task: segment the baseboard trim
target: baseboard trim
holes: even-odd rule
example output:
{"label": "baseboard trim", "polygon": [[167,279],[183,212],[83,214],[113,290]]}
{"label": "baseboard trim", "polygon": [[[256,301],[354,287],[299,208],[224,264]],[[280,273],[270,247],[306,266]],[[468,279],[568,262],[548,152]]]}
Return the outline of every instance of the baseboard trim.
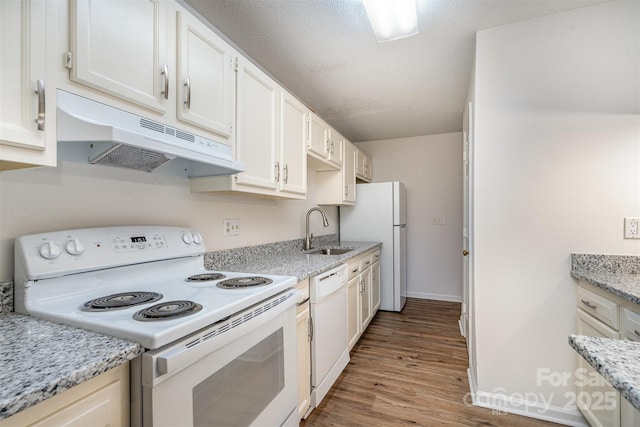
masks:
{"label": "baseboard trim", "polygon": [[457,295],[435,294],[431,293],[417,292],[406,292],[406,296],[410,298],[424,299],[433,300],[446,301],[453,302],[457,302],[462,303],[462,297]]}
{"label": "baseboard trim", "polygon": [[[497,413],[505,412],[556,423],[576,427],[589,427],[584,418],[578,410],[571,411],[557,407],[545,407],[538,402],[529,402],[521,399],[517,399],[501,394],[478,391],[475,374],[470,367],[467,372],[470,389],[470,395],[472,405],[489,409]],[[469,404],[468,400],[465,396],[465,404]]]}

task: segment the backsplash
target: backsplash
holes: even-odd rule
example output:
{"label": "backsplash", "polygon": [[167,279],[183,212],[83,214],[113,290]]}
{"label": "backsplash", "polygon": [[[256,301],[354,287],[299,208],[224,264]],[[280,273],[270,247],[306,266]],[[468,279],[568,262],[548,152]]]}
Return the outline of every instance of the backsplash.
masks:
{"label": "backsplash", "polygon": [[[243,263],[250,259],[254,259],[269,255],[286,254],[296,250],[302,251],[304,239],[296,239],[291,240],[252,246],[231,249],[211,252],[205,254],[204,264],[206,269],[216,269],[216,266],[220,266]],[[337,234],[328,234],[330,235],[313,236],[313,246],[318,247],[333,244],[338,240]]]}
{"label": "backsplash", "polygon": [[592,273],[613,273],[640,274],[640,256],[622,255],[581,254],[571,254],[571,270]]}
{"label": "backsplash", "polygon": [[5,313],[14,311],[13,299],[14,293],[13,281],[0,281],[0,313]]}

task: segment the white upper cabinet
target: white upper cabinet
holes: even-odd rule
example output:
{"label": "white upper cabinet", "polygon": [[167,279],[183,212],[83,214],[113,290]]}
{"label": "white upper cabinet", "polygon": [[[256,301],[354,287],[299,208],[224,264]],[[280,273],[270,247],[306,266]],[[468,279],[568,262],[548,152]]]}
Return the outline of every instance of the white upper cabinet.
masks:
{"label": "white upper cabinet", "polygon": [[302,195],[306,195],[307,187],[307,167],[305,143],[307,139],[307,124],[309,111],[304,105],[285,91],[281,91],[280,114],[280,147],[281,153],[280,157],[282,164],[283,171],[280,183],[280,190],[288,193],[292,193]]}
{"label": "white upper cabinet", "polygon": [[233,114],[233,64],[234,52],[231,47],[195,17],[187,13],[177,12],[177,56],[177,115],[180,120],[227,137],[231,137]]}
{"label": "white upper cabinet", "polygon": [[316,171],[335,170],[341,169],[342,161],[342,150],[341,152],[342,137],[326,123],[316,115],[312,113],[309,123],[309,137],[307,143],[307,151],[310,166]]}
{"label": "white upper cabinet", "polygon": [[356,149],[356,176],[359,180],[367,182],[371,182],[372,178],[372,164],[371,160],[365,153],[358,149]]}
{"label": "white upper cabinet", "polygon": [[0,170],[56,164],[55,113],[55,83],[51,77],[51,64],[55,57],[51,44],[55,39],[55,16],[53,4],[42,0],[1,0],[0,6]]}
{"label": "white upper cabinet", "polygon": [[317,191],[316,202],[320,205],[354,205],[356,202],[356,149],[354,145],[346,140],[342,139],[340,144],[343,161],[342,168],[337,171],[319,171],[316,173],[317,183]]}
{"label": "white upper cabinet", "polygon": [[223,191],[255,194],[270,198],[302,199],[306,197],[307,183],[306,152],[308,109],[284,90],[272,79],[249,61],[238,57],[237,68],[236,113],[237,131],[235,150],[236,159],[245,164],[245,172],[230,176],[195,178],[191,179],[191,192]]}
{"label": "white upper cabinet", "polygon": [[161,0],[131,0],[118,2],[99,0],[70,0],[70,14],[71,80],[105,92],[111,95],[160,112],[165,111],[169,88],[169,71],[165,56],[166,8]]}
{"label": "white upper cabinet", "polygon": [[277,84],[264,73],[248,61],[238,59],[237,76],[237,116],[236,159],[245,165],[246,171],[235,176],[235,182],[241,186],[248,186],[273,190],[278,188],[277,178],[280,172],[278,145],[278,114],[279,88]]}

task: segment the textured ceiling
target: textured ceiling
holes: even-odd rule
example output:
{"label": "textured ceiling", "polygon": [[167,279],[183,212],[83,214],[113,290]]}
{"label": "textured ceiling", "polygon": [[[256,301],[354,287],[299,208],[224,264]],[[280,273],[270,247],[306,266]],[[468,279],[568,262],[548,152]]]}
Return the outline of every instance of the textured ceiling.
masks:
{"label": "textured ceiling", "polygon": [[476,31],[487,28],[602,2],[607,0],[418,0],[420,35],[398,41],[377,43],[361,2],[357,0],[182,0],[210,22],[231,41],[348,139],[355,142],[462,131],[462,113],[472,66]]}

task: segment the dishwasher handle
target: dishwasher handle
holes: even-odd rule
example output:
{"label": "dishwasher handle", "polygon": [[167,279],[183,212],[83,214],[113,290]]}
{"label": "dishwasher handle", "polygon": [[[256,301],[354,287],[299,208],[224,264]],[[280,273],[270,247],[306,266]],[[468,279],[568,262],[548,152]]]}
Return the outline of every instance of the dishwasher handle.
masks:
{"label": "dishwasher handle", "polygon": [[339,290],[346,285],[348,273],[347,264],[343,264],[339,266],[312,278],[310,285],[310,296],[311,304],[315,304],[320,302]]}

